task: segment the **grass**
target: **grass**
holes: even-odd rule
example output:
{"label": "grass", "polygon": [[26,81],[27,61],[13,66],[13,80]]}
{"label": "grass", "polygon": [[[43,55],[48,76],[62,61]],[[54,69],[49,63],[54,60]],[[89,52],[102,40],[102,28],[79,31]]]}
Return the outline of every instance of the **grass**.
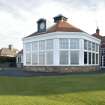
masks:
{"label": "grass", "polygon": [[33,77],[0,77],[0,105],[105,105],[105,73],[101,74],[82,74],[74,75],[76,74],[65,76],[59,76]]}

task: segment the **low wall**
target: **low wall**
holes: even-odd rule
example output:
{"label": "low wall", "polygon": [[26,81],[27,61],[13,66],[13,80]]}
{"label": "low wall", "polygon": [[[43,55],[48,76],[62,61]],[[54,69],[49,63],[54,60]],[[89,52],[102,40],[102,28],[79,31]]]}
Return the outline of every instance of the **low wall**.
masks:
{"label": "low wall", "polygon": [[98,66],[24,66],[24,70],[30,71],[41,72],[87,72],[94,71],[98,70]]}

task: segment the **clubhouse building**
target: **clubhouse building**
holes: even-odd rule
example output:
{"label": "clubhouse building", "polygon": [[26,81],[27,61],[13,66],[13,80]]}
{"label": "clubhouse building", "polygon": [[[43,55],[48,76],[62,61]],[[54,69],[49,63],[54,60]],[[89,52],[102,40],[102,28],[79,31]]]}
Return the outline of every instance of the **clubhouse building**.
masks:
{"label": "clubhouse building", "polygon": [[28,70],[40,71],[53,72],[73,72],[86,71],[84,72],[91,71],[96,71],[99,65],[99,48],[101,40],[98,38],[93,36],[74,26],[67,22],[67,18],[62,15],[57,15],[59,16],[54,17],[54,22],[55,24],[49,28],[47,28],[46,20],[42,18],[37,21],[37,32],[34,33],[28,36],[23,39],[23,66]]}

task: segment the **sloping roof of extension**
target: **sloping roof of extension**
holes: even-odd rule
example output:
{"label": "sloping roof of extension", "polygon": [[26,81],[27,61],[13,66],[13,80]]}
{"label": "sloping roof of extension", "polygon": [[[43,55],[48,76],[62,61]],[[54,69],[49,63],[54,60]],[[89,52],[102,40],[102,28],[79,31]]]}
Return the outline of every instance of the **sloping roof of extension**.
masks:
{"label": "sloping roof of extension", "polygon": [[70,24],[66,21],[60,21],[58,22],[51,27],[46,30],[46,32],[40,32],[42,33],[36,32],[26,37],[27,38],[28,37],[35,36],[48,33],[55,32],[85,32],[80,29]]}

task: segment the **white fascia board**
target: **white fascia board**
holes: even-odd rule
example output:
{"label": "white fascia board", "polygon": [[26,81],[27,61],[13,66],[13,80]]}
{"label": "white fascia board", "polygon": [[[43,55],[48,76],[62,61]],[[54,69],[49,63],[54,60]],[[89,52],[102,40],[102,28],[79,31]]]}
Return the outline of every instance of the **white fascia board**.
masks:
{"label": "white fascia board", "polygon": [[30,37],[23,38],[23,42],[26,43],[27,42],[31,42],[37,40],[37,41],[40,40],[49,39],[62,38],[78,38],[85,39],[90,41],[95,42],[99,44],[100,44],[101,40],[95,37],[84,32],[51,32],[53,33],[48,33],[34,36]]}
{"label": "white fascia board", "polygon": [[[57,34],[61,36],[60,37],[60,38],[64,37],[60,35],[64,35],[65,35],[65,39],[66,37],[69,38],[76,38],[85,39],[90,41],[95,42],[100,44],[101,40],[89,34],[84,32],[60,32]],[[64,34],[66,33],[66,35]]]}

